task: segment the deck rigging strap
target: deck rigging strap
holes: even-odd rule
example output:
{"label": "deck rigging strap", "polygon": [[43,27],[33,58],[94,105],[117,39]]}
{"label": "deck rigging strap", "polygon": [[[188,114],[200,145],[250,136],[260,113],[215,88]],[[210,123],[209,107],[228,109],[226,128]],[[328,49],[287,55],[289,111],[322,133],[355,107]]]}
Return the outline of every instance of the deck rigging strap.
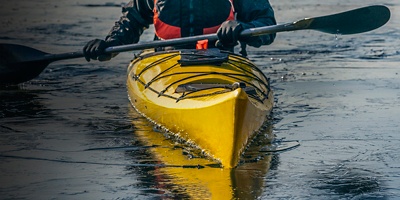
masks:
{"label": "deck rigging strap", "polygon": [[208,64],[213,65],[215,65],[219,66],[223,64],[221,63],[227,62],[229,59],[229,54],[230,53],[221,51],[218,49],[208,49],[206,50],[182,50],[181,53],[181,59],[177,62],[183,66],[204,65]]}
{"label": "deck rigging strap", "polygon": [[[202,76],[206,76],[216,74],[235,79],[238,83],[242,83],[247,94],[252,98],[258,101],[262,102],[267,99],[271,89],[269,83],[269,79],[264,75],[264,73],[253,64],[245,59],[239,59],[240,57],[235,61],[229,60],[229,52],[222,52],[218,49],[209,49],[204,51],[194,50],[189,50],[173,51],[171,55],[167,56],[148,65],[141,71],[132,78],[139,82],[147,88],[161,96],[175,99],[177,102],[184,99],[189,99],[225,93],[236,89],[233,85],[227,84],[183,84],[179,85],[183,81]],[[183,72],[167,74],[167,72],[176,67],[183,67],[187,66],[211,64],[214,65],[221,65],[225,62],[246,73],[242,74],[235,73],[205,72]],[[144,72],[161,63],[166,62],[180,55],[182,57],[176,63],[162,71],[156,76],[146,83],[139,79],[139,78]],[[162,91],[158,91],[151,87],[153,82],[179,74],[193,74],[191,75],[176,81],[170,84]],[[174,85],[178,85],[175,91],[175,93],[183,93],[179,98],[164,93]],[[266,91],[253,83],[244,80],[245,77],[250,77],[266,88]],[[222,89],[208,94],[195,95],[197,92],[212,89]],[[259,77],[251,71],[245,69],[238,64],[242,63],[259,73]],[[140,56],[140,60],[149,56],[147,55],[143,56]],[[268,83],[266,83],[261,79],[264,78]]]}

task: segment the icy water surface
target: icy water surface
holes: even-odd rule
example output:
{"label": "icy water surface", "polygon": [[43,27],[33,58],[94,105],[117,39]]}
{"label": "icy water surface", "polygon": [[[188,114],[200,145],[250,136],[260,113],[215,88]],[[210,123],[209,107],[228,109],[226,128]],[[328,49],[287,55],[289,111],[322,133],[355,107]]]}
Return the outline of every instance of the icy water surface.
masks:
{"label": "icy water surface", "polygon": [[[82,59],[77,59],[52,63],[38,78],[17,87],[0,87],[0,199],[211,199],[400,199],[399,181],[400,167],[400,68],[399,1],[377,2],[388,6],[392,12],[392,18],[386,26],[372,32],[348,36],[332,35],[311,31],[302,31],[279,34],[274,45],[257,49],[249,49],[250,58],[271,78],[276,102],[271,121],[246,154],[240,166],[234,170],[220,169],[218,164],[203,158],[196,151],[184,148],[173,140],[168,139],[134,111],[129,104],[125,86],[126,67],[135,52],[121,54],[110,62],[87,62]],[[121,2],[97,1],[52,1],[44,0],[28,1],[22,0],[9,2],[1,6],[0,31],[0,42],[26,45],[51,53],[73,52],[79,50],[88,41],[94,38],[103,38],[120,14]],[[276,12],[276,19],[281,23],[343,11],[377,3],[376,1],[331,1],[327,2],[308,0],[300,2],[270,0]],[[272,154],[258,152],[272,134],[282,141],[300,140],[301,146],[290,151]],[[152,39],[153,33],[149,29],[143,37],[144,42]]]}

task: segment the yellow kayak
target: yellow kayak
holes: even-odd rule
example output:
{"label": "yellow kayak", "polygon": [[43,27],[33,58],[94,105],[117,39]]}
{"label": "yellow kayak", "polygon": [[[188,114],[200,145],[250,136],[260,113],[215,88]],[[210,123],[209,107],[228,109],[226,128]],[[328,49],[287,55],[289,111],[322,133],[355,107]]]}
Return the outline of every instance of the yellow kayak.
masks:
{"label": "yellow kayak", "polygon": [[247,59],[238,55],[222,52],[216,49],[207,50],[189,50],[143,53],[133,60],[128,67],[127,87],[130,101],[135,109],[141,114],[154,123],[187,142],[201,149],[205,154],[218,161],[226,168],[233,168],[238,164],[240,157],[244,150],[255,134],[263,125],[273,106],[273,95],[267,78],[256,66]]}

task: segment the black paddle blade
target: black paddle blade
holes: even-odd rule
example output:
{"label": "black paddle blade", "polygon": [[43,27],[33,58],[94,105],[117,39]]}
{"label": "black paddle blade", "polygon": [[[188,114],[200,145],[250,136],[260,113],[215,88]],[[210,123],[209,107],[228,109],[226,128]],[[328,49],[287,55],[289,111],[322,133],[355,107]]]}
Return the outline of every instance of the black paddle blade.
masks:
{"label": "black paddle blade", "polygon": [[36,77],[46,68],[50,61],[44,60],[34,61],[40,58],[47,54],[47,53],[28,47],[20,45],[12,44],[0,44],[0,84],[3,85],[16,84],[31,80]]}
{"label": "black paddle blade", "polygon": [[316,30],[327,33],[336,34],[344,34],[342,35],[350,34],[354,34],[361,33],[373,30],[378,28],[382,26],[387,23],[390,18],[390,10],[386,6],[380,5],[374,5],[353,10],[341,13],[325,16],[307,19],[304,20],[310,20],[309,24],[307,29],[311,29]]}

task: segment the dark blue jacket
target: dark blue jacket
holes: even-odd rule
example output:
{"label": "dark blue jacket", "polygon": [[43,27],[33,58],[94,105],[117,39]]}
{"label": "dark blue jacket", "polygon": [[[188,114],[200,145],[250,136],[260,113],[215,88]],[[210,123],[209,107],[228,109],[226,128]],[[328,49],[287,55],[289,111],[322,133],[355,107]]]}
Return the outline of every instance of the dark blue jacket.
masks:
{"label": "dark blue jacket", "polygon": [[[132,0],[122,8],[122,16],[115,24],[107,36],[106,41],[121,45],[128,44],[137,43],[144,30],[149,28],[150,25],[153,24],[153,16],[154,0]],[[274,12],[268,0],[233,0],[233,3],[236,14],[236,19],[241,24],[244,29],[264,26],[275,25],[276,21],[274,16]],[[270,35],[265,35],[248,38],[244,41],[241,41],[251,46],[258,47],[272,43],[275,38],[276,34],[268,34]],[[219,12],[218,8],[214,7],[210,7],[208,11],[215,9],[215,12]],[[220,0],[195,0],[198,1],[209,1],[214,2]],[[193,7],[200,9],[205,9],[198,7]]]}

